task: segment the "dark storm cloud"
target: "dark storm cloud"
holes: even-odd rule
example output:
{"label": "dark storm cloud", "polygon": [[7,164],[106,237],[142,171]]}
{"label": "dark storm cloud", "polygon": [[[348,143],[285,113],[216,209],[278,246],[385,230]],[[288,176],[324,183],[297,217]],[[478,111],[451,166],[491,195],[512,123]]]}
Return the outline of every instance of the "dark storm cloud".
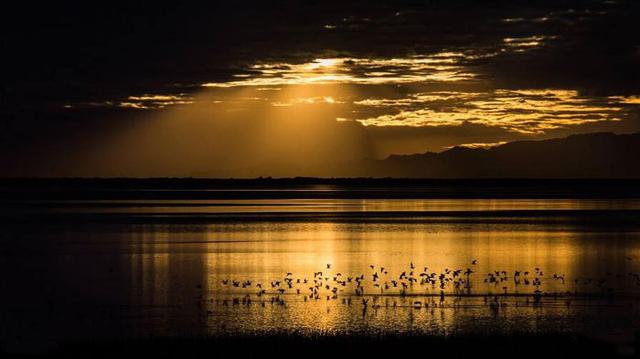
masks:
{"label": "dark storm cloud", "polygon": [[[557,46],[520,57],[515,54],[490,60],[482,69],[498,80],[515,79],[543,81],[548,85],[586,84],[590,80],[578,78],[582,71],[599,68],[588,77],[607,77],[607,88],[637,91],[637,71],[623,71],[638,61],[638,43],[633,30],[638,14],[638,5],[631,1],[616,3],[589,1],[495,2],[490,5],[458,1],[396,2],[351,2],[311,1],[265,2],[259,1],[206,4],[138,5],[45,4],[6,11],[3,22],[4,74],[4,95],[15,101],[41,104],[49,101],[96,100],[162,90],[171,92],[176,85],[189,85],[228,79],[235,69],[257,61],[276,60],[281,62],[310,60],[328,52],[363,57],[434,53],[443,49],[464,48],[490,51],[505,39],[533,36],[558,36]],[[533,71],[545,72],[542,77],[529,75]],[[616,75],[611,73],[616,66],[624,66]]]}
{"label": "dark storm cloud", "polygon": [[572,88],[591,95],[634,94],[640,93],[640,73],[637,69],[640,62],[640,40],[632,34],[637,33],[637,22],[640,15],[640,3],[631,1],[606,1],[599,3],[586,2],[584,6],[569,8],[563,11],[552,11],[542,17],[543,21],[509,23],[515,32],[530,33],[537,32],[543,36],[553,36],[553,40],[546,46],[522,56],[516,52],[499,57],[482,67],[483,72],[494,80],[497,86],[520,88],[524,86],[535,87]]}
{"label": "dark storm cloud", "polygon": [[[487,3],[475,1],[255,1],[217,2],[205,4],[108,3],[103,5],[70,3],[27,5],[4,12],[2,22],[2,78],[0,113],[0,146],[4,167],[19,173],[53,173],[69,164],[49,158],[53,156],[69,158],[134,123],[152,121],[146,116],[195,103],[237,103],[227,110],[242,110],[241,96],[261,98],[264,106],[319,104],[332,107],[324,121],[346,118],[361,139],[369,136],[377,155],[433,150],[459,143],[497,142],[525,137],[520,128],[542,126],[538,138],[584,130],[639,131],[637,97],[640,93],[640,47],[636,28],[640,13],[637,1],[575,1],[502,1]],[[259,81],[283,79],[298,67],[322,59],[353,59],[335,73],[343,77],[333,82],[349,87],[351,94],[297,96],[285,99],[278,98],[279,84]],[[574,94],[568,100],[575,108],[533,110],[515,106],[502,108],[503,115],[553,112],[557,126],[523,121],[517,127],[489,123],[490,106],[506,93],[547,89]],[[202,97],[203,84],[240,84],[258,80],[252,92],[232,98],[223,94]],[[413,112],[432,127],[410,127],[400,122],[394,127],[361,126],[370,120],[403,112],[410,118]],[[441,103],[418,98],[448,91],[480,93],[475,104],[465,106],[469,99],[456,99]],[[455,58],[449,69],[416,69],[411,59],[429,59],[440,54]],[[484,118],[456,117],[456,121],[437,123],[439,114],[477,110]],[[466,75],[464,83],[442,82],[444,70]],[[397,86],[386,78],[424,81],[420,84]],[[402,101],[406,103],[385,108],[366,101]],[[604,120],[595,122],[574,122],[583,115]],[[538,101],[535,92],[526,92],[520,99]],[[559,115],[572,115],[572,122],[558,123]],[[575,113],[577,108],[593,107],[589,114]],[[272,66],[269,73],[255,65]]]}

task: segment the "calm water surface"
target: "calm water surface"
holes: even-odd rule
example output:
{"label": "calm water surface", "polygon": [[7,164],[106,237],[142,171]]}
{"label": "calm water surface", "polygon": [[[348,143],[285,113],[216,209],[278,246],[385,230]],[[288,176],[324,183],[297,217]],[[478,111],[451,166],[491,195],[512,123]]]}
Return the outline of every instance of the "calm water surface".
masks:
{"label": "calm water surface", "polygon": [[515,200],[511,199],[453,200],[319,200],[290,199],[284,200],[130,201],[62,201],[42,203],[12,203],[1,210],[21,219],[5,222],[0,244],[3,273],[0,326],[3,348],[37,348],[85,338],[212,335],[243,332],[299,331],[315,333],[373,332],[417,332],[442,335],[466,333],[570,332],[593,336],[631,336],[637,325],[640,263],[640,202],[636,200]]}

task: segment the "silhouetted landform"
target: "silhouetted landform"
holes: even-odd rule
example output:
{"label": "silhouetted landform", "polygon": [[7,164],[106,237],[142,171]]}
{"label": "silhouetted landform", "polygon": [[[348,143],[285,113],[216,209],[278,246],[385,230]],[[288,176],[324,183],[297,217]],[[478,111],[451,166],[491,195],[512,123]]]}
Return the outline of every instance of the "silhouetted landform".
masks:
{"label": "silhouetted landform", "polygon": [[352,199],[435,198],[640,198],[640,181],[633,179],[430,179],[408,178],[308,178],[303,177],[289,178],[267,178],[249,179],[163,178],[68,178],[48,179],[42,178],[20,179],[0,179],[0,203],[8,201],[34,200],[39,201],[47,200],[188,199]]}
{"label": "silhouetted landform", "polygon": [[517,141],[487,149],[477,148],[455,147],[440,153],[427,152],[423,154],[407,155],[393,155],[382,161],[374,161],[365,165],[364,172],[368,175],[377,176],[437,178],[640,178],[640,133],[625,135],[618,135],[611,133],[593,133],[595,134],[574,135],[564,138],[539,141]]}
{"label": "silhouetted landform", "polygon": [[640,133],[621,135],[610,133],[596,133],[592,134],[573,135],[565,138],[539,141],[517,141],[487,149],[477,148],[455,147],[440,153],[427,152],[423,154],[405,155],[393,155],[384,160],[369,162],[363,165],[362,172],[370,176],[412,177],[429,178],[640,178]]}

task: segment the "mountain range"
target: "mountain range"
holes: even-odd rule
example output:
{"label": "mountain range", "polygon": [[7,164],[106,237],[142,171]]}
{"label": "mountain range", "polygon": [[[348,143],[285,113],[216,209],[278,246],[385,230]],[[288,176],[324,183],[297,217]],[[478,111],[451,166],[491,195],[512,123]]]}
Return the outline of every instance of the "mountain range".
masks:
{"label": "mountain range", "polygon": [[564,138],[535,141],[516,141],[488,148],[455,147],[439,153],[430,152],[408,155],[392,155],[382,160],[366,160],[356,163],[351,163],[346,173],[352,176],[434,178],[640,178],[640,133],[626,134],[602,133],[572,135]]}

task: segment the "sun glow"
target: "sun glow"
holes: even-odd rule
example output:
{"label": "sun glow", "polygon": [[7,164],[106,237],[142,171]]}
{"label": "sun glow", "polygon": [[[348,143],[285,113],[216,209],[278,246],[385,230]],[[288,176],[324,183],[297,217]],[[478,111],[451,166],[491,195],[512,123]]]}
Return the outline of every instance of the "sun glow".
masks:
{"label": "sun glow", "polygon": [[293,63],[270,63],[256,64],[250,67],[254,75],[242,77],[235,76],[234,80],[222,82],[211,82],[202,84],[203,87],[218,88],[248,87],[257,86],[262,88],[289,85],[363,84],[361,85],[402,84],[436,82],[448,82],[467,81],[475,79],[476,75],[464,65],[465,61],[477,59],[479,55],[448,51],[429,55],[393,58],[317,58],[311,61],[299,64]]}
{"label": "sun glow", "polygon": [[325,59],[316,59],[309,64],[310,69],[315,70],[322,68],[334,67],[335,66],[340,62],[340,59],[336,58],[327,58]]}

